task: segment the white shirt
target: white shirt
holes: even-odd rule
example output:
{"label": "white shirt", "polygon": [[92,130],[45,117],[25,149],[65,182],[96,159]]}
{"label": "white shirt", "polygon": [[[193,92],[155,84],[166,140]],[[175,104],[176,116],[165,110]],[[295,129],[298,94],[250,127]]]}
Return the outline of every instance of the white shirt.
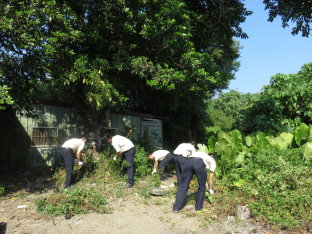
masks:
{"label": "white shirt", "polygon": [[155,161],[160,161],[164,159],[170,152],[166,150],[158,150],[153,153],[152,154],[154,157]]}
{"label": "white shirt", "polygon": [[189,157],[191,154],[195,152],[195,148],[192,144],[188,143],[183,143],[179,145],[178,146],[173,153],[177,155],[181,155],[185,157]]}
{"label": "white shirt", "polygon": [[112,137],[112,146],[115,148],[116,152],[123,152],[127,151],[135,146],[134,145],[128,138],[118,135],[116,135]]}
{"label": "white shirt", "polygon": [[80,151],[82,151],[85,145],[85,142],[81,139],[76,138],[72,138],[72,139],[66,141],[62,146],[63,148],[67,148],[71,149],[75,152]]}
{"label": "white shirt", "polygon": [[206,166],[206,169],[208,169],[212,172],[214,172],[216,168],[216,160],[215,162],[214,158],[203,152],[195,152],[189,157],[197,157],[202,159]]}

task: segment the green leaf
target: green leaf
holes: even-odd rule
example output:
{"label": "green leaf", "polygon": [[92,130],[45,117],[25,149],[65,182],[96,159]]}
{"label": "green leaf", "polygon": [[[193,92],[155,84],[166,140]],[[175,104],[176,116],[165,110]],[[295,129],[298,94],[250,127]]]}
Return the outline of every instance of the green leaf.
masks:
{"label": "green leaf", "polygon": [[198,151],[202,152],[209,153],[207,146],[203,144],[197,144],[198,150]]}
{"label": "green leaf", "polygon": [[232,150],[233,148],[236,152],[241,151],[242,147],[242,137],[241,133],[237,130],[232,130],[234,131],[229,132],[229,135],[231,136]]}
{"label": "green leaf", "polygon": [[306,143],[302,146],[303,156],[307,159],[308,159],[312,158],[312,142],[308,142]]}
{"label": "green leaf", "polygon": [[216,140],[215,136],[210,136],[208,140],[208,147],[209,153],[213,153],[215,152],[215,148]]}
{"label": "green leaf", "polygon": [[293,134],[289,133],[284,133],[286,132],[282,133],[277,137],[276,138],[272,138],[272,143],[273,145],[278,147],[280,149],[285,149],[290,146],[292,142],[294,137],[293,138]]}
{"label": "green leaf", "polygon": [[244,155],[245,157],[244,152],[239,152],[237,157],[235,159],[235,163],[238,165],[243,165],[244,163]]}
{"label": "green leaf", "polygon": [[246,140],[246,144],[249,148],[253,143],[253,139],[249,134],[247,137],[246,135],[245,142]]}
{"label": "green leaf", "polygon": [[302,141],[307,140],[307,137],[308,139],[310,129],[306,124],[302,123],[301,125],[296,128],[294,132],[295,140],[297,144],[297,145],[301,145],[302,143]]}

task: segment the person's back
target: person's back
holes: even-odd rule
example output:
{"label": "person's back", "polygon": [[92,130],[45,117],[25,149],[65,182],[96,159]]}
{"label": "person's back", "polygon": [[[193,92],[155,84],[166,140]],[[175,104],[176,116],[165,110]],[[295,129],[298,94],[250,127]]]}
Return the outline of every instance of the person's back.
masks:
{"label": "person's back", "polygon": [[208,169],[213,172],[215,171],[216,167],[216,162],[214,158],[203,152],[194,152],[190,157],[190,158],[193,157],[201,158],[205,164],[206,165],[206,169]]}
{"label": "person's back", "polygon": [[112,146],[115,148],[116,152],[123,152],[127,151],[135,146],[134,145],[128,138],[118,135],[116,135],[112,137]]}
{"label": "person's back", "polygon": [[79,150],[83,150],[84,146],[85,146],[85,142],[84,140],[80,138],[81,139],[77,138],[73,138],[68,140],[62,145],[62,148],[72,149],[74,151],[72,152],[77,152]]}
{"label": "person's back", "polygon": [[181,143],[174,151],[173,153],[177,155],[180,155],[184,157],[189,157],[191,154],[195,152],[195,148],[193,144],[189,143]]}

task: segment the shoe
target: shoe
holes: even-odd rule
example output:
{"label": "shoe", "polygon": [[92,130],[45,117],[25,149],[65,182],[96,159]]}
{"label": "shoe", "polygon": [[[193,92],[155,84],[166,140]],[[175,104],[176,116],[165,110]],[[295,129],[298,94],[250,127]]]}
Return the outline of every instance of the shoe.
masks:
{"label": "shoe", "polygon": [[133,184],[125,183],[127,184],[123,185],[123,188],[132,188],[133,186]]}
{"label": "shoe", "polygon": [[66,185],[65,184],[64,189],[67,189],[73,186],[71,185]]}

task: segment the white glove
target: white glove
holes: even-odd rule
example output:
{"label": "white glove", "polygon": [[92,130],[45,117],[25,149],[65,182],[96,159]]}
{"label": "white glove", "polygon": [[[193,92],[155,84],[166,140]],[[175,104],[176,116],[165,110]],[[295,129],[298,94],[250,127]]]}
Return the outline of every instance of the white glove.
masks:
{"label": "white glove", "polygon": [[116,155],[115,157],[114,155],[113,160],[116,161],[117,159]]}
{"label": "white glove", "polygon": [[83,162],[82,161],[78,161],[78,165],[81,166],[83,165]]}
{"label": "white glove", "polygon": [[213,189],[209,189],[208,191],[210,195],[213,195],[214,194],[214,190]]}
{"label": "white glove", "polygon": [[157,171],[157,169],[153,169],[152,174],[156,173]]}

